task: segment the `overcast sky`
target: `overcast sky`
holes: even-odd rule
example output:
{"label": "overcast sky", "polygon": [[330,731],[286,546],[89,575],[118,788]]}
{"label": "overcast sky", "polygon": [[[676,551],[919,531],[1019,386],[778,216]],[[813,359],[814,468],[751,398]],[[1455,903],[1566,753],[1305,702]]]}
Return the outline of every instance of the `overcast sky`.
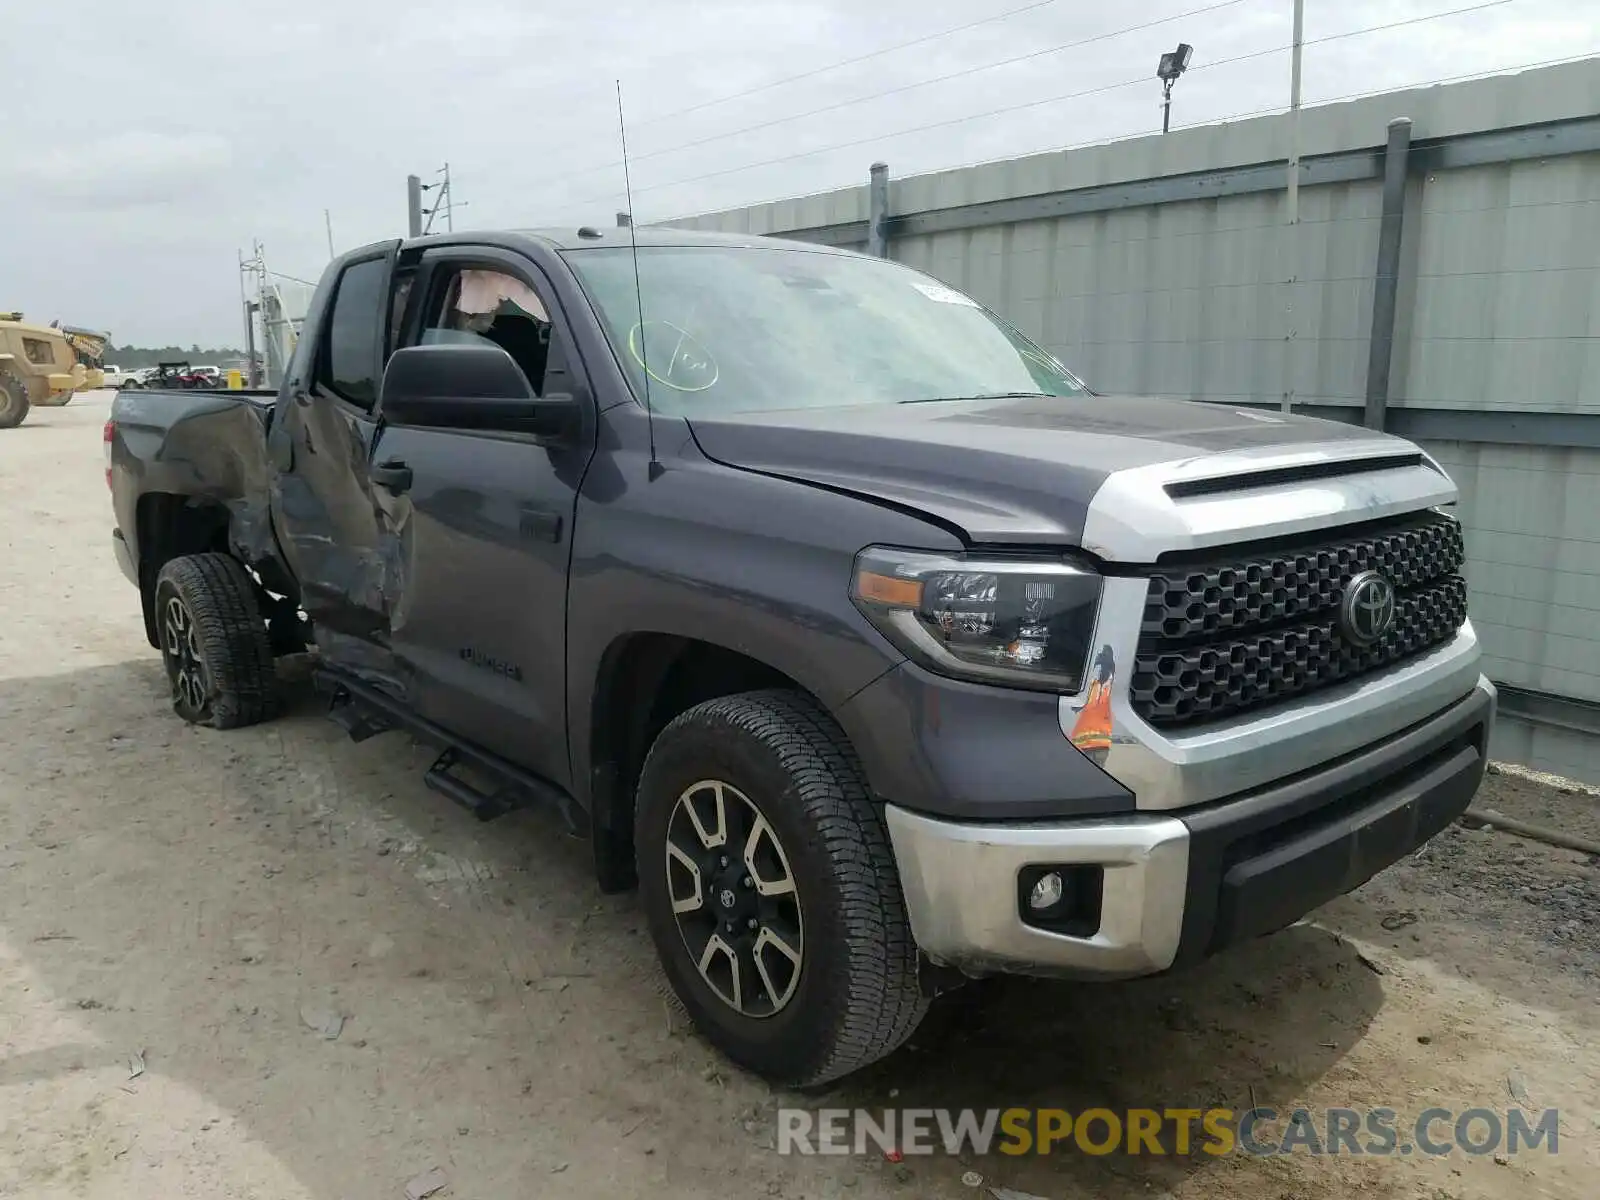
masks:
{"label": "overcast sky", "polygon": [[[452,164],[462,225],[610,224],[623,204],[613,80],[622,79],[630,126],[635,212],[646,221],[853,184],[880,157],[899,175],[1160,129],[1156,58],[1182,39],[1196,45],[1192,70],[1175,91],[1175,127],[1286,105],[1291,0],[1244,0],[1113,37],[1100,36],[1212,6],[1200,0],[611,0],[586,6],[538,0],[64,0],[28,5],[6,0],[0,54],[0,307],[108,330],[124,344],[241,342],[237,250],[260,238],[273,269],[314,280],[326,262],[325,207],[339,250],[405,232],[405,176]],[[1477,11],[1306,47],[1305,102],[1556,59],[1600,49],[1600,0],[1514,0]],[[1306,0],[1307,41],[1421,15],[1462,9],[1482,0]],[[1016,9],[1014,15],[775,87],[763,85]],[[1104,91],[914,134],[900,130],[1119,83]],[[989,64],[1091,38],[1099,40],[987,70]],[[797,115],[897,88],[899,93],[805,117]],[[843,143],[855,144],[767,165],[750,165]]]}

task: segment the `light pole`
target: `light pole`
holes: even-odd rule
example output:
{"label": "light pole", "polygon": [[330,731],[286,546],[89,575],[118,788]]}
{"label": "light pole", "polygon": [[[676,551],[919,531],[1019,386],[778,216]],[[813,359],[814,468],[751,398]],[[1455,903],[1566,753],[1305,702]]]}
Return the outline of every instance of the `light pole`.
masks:
{"label": "light pole", "polygon": [[1175,51],[1164,53],[1159,60],[1157,76],[1162,82],[1163,92],[1163,135],[1169,131],[1170,120],[1171,93],[1174,84],[1187,68],[1192,58],[1193,48],[1190,44],[1180,43]]}

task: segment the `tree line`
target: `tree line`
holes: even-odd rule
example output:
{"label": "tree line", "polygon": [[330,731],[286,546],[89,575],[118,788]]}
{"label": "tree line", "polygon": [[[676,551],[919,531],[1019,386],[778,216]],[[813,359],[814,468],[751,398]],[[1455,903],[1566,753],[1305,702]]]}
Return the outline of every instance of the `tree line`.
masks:
{"label": "tree line", "polygon": [[153,367],[162,362],[186,361],[192,364],[204,364],[222,367],[245,357],[244,352],[236,348],[203,348],[197,344],[187,348],[171,346],[153,348],[108,344],[102,361],[127,369]]}

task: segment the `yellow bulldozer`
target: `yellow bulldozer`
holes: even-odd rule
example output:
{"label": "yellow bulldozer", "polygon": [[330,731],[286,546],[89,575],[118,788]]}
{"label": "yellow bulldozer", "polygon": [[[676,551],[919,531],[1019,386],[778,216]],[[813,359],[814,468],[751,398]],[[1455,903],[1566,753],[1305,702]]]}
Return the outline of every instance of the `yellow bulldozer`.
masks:
{"label": "yellow bulldozer", "polygon": [[64,406],[77,392],[100,387],[104,379],[99,364],[110,338],[107,334],[55,324],[47,326],[27,322],[22,312],[0,312],[0,429],[19,426],[33,406]]}

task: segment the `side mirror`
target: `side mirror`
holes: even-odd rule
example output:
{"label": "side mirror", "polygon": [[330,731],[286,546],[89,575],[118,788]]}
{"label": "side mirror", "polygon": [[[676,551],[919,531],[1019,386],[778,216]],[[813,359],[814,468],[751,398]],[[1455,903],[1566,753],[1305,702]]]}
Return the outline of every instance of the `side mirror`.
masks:
{"label": "side mirror", "polygon": [[494,345],[436,344],[398,349],[390,358],[381,383],[379,410],[384,420],[394,425],[532,434],[546,443],[575,435],[582,411],[578,397],[569,393],[537,397],[520,367],[504,349]]}

